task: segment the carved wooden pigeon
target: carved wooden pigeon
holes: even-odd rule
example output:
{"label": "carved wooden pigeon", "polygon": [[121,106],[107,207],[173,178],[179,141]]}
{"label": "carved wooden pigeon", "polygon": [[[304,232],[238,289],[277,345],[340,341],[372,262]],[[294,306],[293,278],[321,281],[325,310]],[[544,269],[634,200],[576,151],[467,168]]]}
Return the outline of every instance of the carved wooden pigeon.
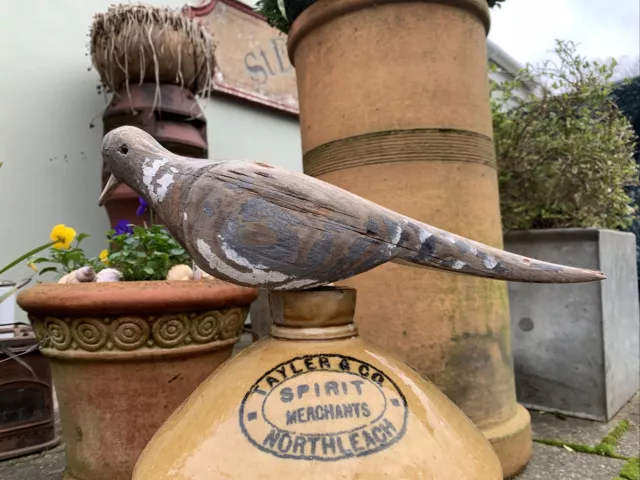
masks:
{"label": "carved wooden pigeon", "polygon": [[102,154],[112,175],[99,200],[100,206],[118,184],[125,183],[145,199],[165,223],[169,231],[204,271],[216,277],[237,284],[276,290],[305,289],[328,284],[365,272],[387,262],[510,281],[548,283],[573,283],[605,279],[603,273],[533,260],[482,244],[417,221],[315,178],[257,162],[197,160],[174,155],[164,148],[151,136],[138,128],[127,126],[110,131],[103,139]]}

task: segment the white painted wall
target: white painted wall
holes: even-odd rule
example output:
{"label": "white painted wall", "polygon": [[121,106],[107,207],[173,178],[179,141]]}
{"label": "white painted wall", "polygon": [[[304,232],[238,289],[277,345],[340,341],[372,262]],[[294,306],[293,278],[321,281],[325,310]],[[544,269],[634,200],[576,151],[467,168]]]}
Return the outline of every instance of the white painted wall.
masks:
{"label": "white painted wall", "polygon": [[[106,100],[95,92],[99,77],[94,71],[88,72],[87,37],[94,13],[104,11],[112,4],[112,0],[60,0],[53,2],[38,0],[23,0],[19,2],[4,2],[0,23],[1,40],[0,58],[0,159],[4,164],[0,171],[0,265],[4,265],[28,250],[46,242],[52,225],[64,223],[91,235],[85,246],[91,254],[96,254],[105,246],[104,233],[109,227],[107,213],[96,205],[101,186],[100,170],[101,114]],[[203,104],[207,116],[210,156],[217,158],[238,158],[258,160],[301,171],[301,154],[298,123],[295,118],[226,98],[217,97]],[[6,279],[19,280],[29,271],[23,267],[12,270]],[[151,1],[152,5],[182,7],[184,0]],[[17,314],[18,320],[26,320],[21,309]],[[94,118],[97,128],[88,128]]]}

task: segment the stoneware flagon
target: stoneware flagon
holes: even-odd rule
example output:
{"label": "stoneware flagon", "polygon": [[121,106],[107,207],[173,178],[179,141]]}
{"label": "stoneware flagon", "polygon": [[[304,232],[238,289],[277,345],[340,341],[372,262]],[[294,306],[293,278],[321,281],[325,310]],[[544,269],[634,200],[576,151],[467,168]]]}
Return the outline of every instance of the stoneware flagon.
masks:
{"label": "stoneware flagon", "polygon": [[243,351],[210,376],[169,419],[147,445],[134,469],[133,480],[294,479],[384,479],[498,480],[502,478],[501,464],[489,443],[469,419],[438,389],[397,357],[385,353],[361,340],[353,323],[356,294],[354,289],[325,287],[312,290],[270,293],[270,302],[275,321],[271,335]]}

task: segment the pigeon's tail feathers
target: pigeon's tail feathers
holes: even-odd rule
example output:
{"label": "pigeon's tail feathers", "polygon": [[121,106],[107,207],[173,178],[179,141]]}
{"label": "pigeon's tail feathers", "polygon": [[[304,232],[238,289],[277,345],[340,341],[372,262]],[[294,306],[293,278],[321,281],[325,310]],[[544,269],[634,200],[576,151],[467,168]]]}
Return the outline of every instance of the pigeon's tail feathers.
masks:
{"label": "pigeon's tail feathers", "polygon": [[397,249],[394,262],[405,265],[442,270],[455,273],[507,281],[530,283],[577,283],[601,280],[606,278],[601,272],[551,263],[529,258],[485,245],[457,235],[422,224],[415,225],[419,239],[419,246],[415,249],[415,244],[410,248]]}

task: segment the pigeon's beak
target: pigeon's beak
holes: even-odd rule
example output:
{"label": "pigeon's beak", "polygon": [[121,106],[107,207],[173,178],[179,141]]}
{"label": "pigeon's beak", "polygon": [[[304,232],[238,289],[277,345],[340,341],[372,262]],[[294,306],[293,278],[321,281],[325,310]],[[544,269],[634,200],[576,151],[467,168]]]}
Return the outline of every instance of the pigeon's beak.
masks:
{"label": "pigeon's beak", "polygon": [[109,196],[117,187],[123,183],[123,182],[119,180],[112,174],[109,179],[98,201],[98,206],[103,206]]}

